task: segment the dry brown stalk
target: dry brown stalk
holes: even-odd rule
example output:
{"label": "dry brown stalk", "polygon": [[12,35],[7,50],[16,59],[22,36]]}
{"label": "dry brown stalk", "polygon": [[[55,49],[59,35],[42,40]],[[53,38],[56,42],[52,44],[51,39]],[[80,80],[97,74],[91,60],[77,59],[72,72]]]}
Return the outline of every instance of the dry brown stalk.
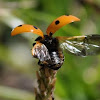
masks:
{"label": "dry brown stalk", "polygon": [[35,88],[35,94],[36,96],[35,100],[54,100],[54,96],[53,95],[56,81],[56,75],[57,71],[55,70],[53,70],[47,67],[42,67],[39,69],[40,70],[36,72],[38,85],[38,88]]}

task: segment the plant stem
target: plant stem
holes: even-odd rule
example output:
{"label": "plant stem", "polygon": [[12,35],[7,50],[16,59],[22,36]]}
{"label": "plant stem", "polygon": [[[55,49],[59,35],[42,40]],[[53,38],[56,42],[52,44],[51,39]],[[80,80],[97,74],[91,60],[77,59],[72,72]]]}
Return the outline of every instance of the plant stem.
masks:
{"label": "plant stem", "polygon": [[36,97],[35,100],[54,100],[54,95],[53,97],[54,91],[56,80],[56,75],[57,71],[55,70],[53,70],[47,67],[42,67],[39,69],[40,70],[36,72],[38,85],[38,88],[35,88],[35,93]]}

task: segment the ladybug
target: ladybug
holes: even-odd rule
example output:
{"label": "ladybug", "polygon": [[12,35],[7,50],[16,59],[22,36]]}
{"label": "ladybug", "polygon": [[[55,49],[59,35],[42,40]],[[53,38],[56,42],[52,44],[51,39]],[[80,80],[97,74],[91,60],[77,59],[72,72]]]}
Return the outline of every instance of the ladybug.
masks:
{"label": "ladybug", "polygon": [[100,35],[92,35],[80,36],[66,37],[62,36],[58,37],[53,37],[53,35],[58,29],[67,24],[71,23],[75,21],[80,21],[80,19],[76,17],[71,15],[67,16],[68,15],[62,15],[53,21],[48,27],[46,31],[47,34],[45,36],[43,33],[38,27],[31,25],[26,24],[20,25],[13,29],[11,33],[11,37],[12,36],[23,33],[24,32],[30,32],[39,35],[39,37],[34,40],[37,42],[33,43],[32,54],[32,56],[38,59],[39,59],[38,65],[42,66],[43,67],[49,67],[50,69],[57,70],[63,65],[64,59],[63,50],[64,50],[71,53],[75,55],[84,57],[90,55],[98,54],[100,51]]}

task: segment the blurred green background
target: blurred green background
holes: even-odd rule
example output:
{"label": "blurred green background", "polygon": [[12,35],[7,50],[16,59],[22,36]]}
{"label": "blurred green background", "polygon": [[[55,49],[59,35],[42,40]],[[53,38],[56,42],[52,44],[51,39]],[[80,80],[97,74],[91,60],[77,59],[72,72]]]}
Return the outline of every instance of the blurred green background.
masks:
{"label": "blurred green background", "polygon": [[[38,60],[34,59],[31,54],[32,42],[33,44],[34,40],[37,36],[38,35],[30,34],[24,34],[18,35],[14,37],[11,37],[10,33],[13,28],[23,23],[31,24],[39,27],[44,33],[45,34],[46,29],[51,22],[56,18],[60,16],[65,14],[70,15],[70,14],[76,16],[82,20],[79,22],[72,23],[68,25],[65,26],[58,31],[56,32],[54,36],[73,36],[91,34],[100,34],[100,0],[0,0],[0,100],[34,100],[34,89],[33,87],[37,85],[36,81],[36,77],[35,73],[39,66],[37,64]],[[95,56],[91,56],[83,58],[81,57],[77,57],[73,55],[67,54],[64,52],[65,57],[65,61],[61,69],[58,71],[57,78],[55,93],[56,100],[100,100],[100,55]]]}

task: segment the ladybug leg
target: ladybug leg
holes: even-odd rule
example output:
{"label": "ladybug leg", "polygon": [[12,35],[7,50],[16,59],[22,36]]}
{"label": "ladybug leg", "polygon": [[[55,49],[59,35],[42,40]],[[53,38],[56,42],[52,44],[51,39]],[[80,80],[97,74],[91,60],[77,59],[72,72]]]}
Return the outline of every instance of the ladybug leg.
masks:
{"label": "ladybug leg", "polygon": [[61,66],[57,67],[53,67],[56,65],[54,64],[55,65],[50,65],[48,66],[49,68],[54,70],[58,70]]}
{"label": "ladybug leg", "polygon": [[39,59],[38,65],[43,67],[44,66],[43,62],[42,64],[40,60]]}
{"label": "ladybug leg", "polygon": [[33,45],[33,48],[36,43],[31,44]]}
{"label": "ladybug leg", "polygon": [[43,64],[39,59],[38,65],[41,66],[41,69],[45,67],[47,67],[53,70],[57,70],[62,66],[57,67],[53,67],[57,64],[52,64],[54,65],[50,64]]}
{"label": "ladybug leg", "polygon": [[40,70],[44,68],[44,63],[43,65],[39,59],[38,64],[40,67],[41,65]]}

